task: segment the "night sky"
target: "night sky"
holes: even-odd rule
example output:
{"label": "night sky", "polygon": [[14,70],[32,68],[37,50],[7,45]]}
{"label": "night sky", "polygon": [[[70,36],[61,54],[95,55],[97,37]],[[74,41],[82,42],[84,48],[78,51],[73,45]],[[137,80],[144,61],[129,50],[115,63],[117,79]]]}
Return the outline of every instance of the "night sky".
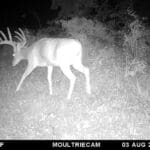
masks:
{"label": "night sky", "polygon": [[[38,18],[42,26],[46,24],[47,20],[51,20],[51,19],[56,17],[57,15],[57,10],[51,10],[51,0],[29,0],[31,1],[23,0],[18,1],[10,0],[5,0],[3,4],[1,2],[0,9],[0,25],[1,29],[3,27],[9,26],[13,27],[18,26],[30,28],[39,28],[39,25]],[[134,7],[135,7],[138,14],[142,16],[146,16],[150,18],[150,0],[135,0],[136,2]]]}

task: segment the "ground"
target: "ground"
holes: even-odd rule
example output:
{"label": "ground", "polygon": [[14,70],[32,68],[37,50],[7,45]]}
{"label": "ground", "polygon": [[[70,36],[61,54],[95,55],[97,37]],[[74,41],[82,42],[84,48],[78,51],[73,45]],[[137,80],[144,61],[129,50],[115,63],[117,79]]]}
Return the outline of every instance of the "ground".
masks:
{"label": "ground", "polygon": [[16,94],[15,90],[26,67],[27,63],[23,61],[15,67],[11,66],[12,57],[11,52],[1,55],[0,64],[0,139],[102,139],[150,139],[150,119],[149,115],[150,111],[150,101],[137,94],[136,90],[131,83],[129,85],[130,78],[126,79],[123,74],[120,63],[121,58],[115,56],[113,50],[101,51],[101,54],[90,56],[89,63],[91,78],[92,95],[88,95],[85,91],[85,79],[83,75],[72,68],[73,73],[77,76],[77,79],[71,100],[68,100],[66,98],[69,87],[69,81],[58,68],[55,68],[53,74],[53,89],[54,95],[50,96],[48,91],[47,72],[46,68],[38,68],[34,70],[30,76],[26,78],[19,91]]}

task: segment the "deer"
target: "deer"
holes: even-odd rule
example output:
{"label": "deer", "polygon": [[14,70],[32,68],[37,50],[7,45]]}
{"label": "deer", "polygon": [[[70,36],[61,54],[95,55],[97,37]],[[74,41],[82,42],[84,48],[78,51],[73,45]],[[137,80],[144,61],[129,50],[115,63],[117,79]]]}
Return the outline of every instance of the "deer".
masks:
{"label": "deer", "polygon": [[70,85],[69,90],[67,95],[67,99],[70,99],[72,95],[74,89],[76,78],[76,77],[72,72],[70,67],[72,66],[75,69],[84,74],[86,81],[85,88],[86,86],[86,93],[91,94],[90,73],[90,72],[89,68],[84,65],[83,65],[82,61],[83,49],[81,42],[79,40],[71,38],[52,38],[48,37],[42,38],[33,43],[29,46],[27,46],[27,39],[26,39],[24,31],[20,28],[19,27],[17,31],[14,31],[15,35],[14,38],[16,38],[17,42],[13,40],[12,35],[9,28],[7,26],[7,35],[2,31],[0,31],[1,38],[0,39],[0,44],[6,44],[12,46],[13,50],[13,58],[12,65],[13,67],[20,63],[23,60],[27,60],[27,66],[25,72],[24,72],[15,92],[19,91],[20,88],[23,82],[28,75],[37,67],[47,67],[47,78],[49,85],[49,92],[51,96],[53,94],[52,87],[52,77],[53,67],[59,67],[62,71],[65,76],[69,79],[70,83]]}

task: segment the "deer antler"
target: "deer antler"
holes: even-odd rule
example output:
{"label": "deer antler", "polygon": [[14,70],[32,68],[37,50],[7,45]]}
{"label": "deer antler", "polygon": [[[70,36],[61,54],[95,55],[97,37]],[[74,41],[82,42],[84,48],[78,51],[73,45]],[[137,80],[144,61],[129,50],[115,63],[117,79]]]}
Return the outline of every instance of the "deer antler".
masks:
{"label": "deer antler", "polygon": [[0,30],[0,36],[1,34],[2,38],[0,38],[0,45],[5,44],[11,45],[15,51],[16,47],[14,40],[13,42],[12,39],[11,33],[9,28],[7,26],[8,38],[7,37],[2,30],[1,32]]}
{"label": "deer antler", "polygon": [[26,43],[26,38],[24,33],[22,29],[20,28],[17,29],[21,32],[15,31],[16,34],[18,34],[14,36],[20,41],[20,42],[23,47]]}

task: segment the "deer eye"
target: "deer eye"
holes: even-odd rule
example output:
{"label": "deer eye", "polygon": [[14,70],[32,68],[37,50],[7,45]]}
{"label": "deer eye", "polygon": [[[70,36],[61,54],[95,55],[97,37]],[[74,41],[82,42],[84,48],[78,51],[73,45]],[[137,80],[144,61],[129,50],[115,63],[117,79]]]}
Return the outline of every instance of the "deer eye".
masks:
{"label": "deer eye", "polygon": [[15,54],[15,53],[13,53],[12,55],[14,58]]}

